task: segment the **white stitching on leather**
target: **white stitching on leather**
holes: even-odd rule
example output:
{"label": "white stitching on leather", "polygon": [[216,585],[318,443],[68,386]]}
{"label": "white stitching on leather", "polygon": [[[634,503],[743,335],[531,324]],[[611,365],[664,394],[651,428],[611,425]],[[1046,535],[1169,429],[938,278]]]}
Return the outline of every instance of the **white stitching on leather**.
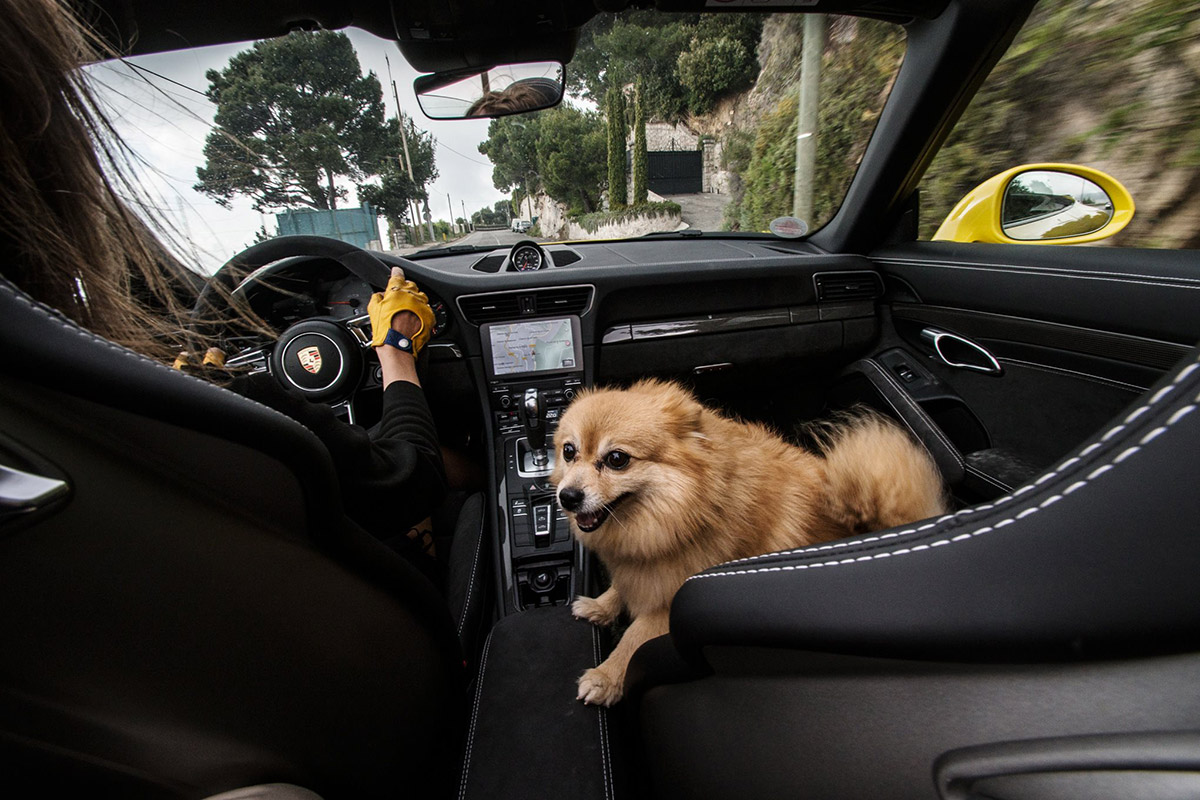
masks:
{"label": "white stitching on leather", "polygon": [[[770,558],[806,553],[812,553],[867,544],[924,532],[945,522],[988,511],[1034,489],[1035,485],[1043,483],[1064,472],[1101,446],[1100,442],[1095,442],[1083,448],[1079,453],[1063,462],[1054,470],[1043,475],[1036,481],[1021,487],[1015,491],[988,504],[967,508],[917,527],[870,537],[757,555],[725,562],[730,565]],[[1126,417],[1126,422],[1139,416],[1164,397],[1196,369],[1200,367],[1200,359],[1179,372],[1173,381],[1153,396],[1147,403]],[[1139,444],[1145,445],[1196,408],[1194,403],[1178,410],[1167,420],[1165,424],[1145,435]],[[1042,503],[1039,507],[1044,508],[1085,485],[1087,481],[1110,469],[1109,465],[1093,472],[1085,481],[1077,481],[1057,495]],[[743,574],[739,572],[703,573],[691,576],[687,580],[723,574]],[[959,541],[977,535],[978,531],[971,534],[964,534],[954,537],[949,541]],[[1118,429],[1125,428],[1123,423],[1105,434],[1105,438]],[[876,558],[886,557],[886,554],[876,554]],[[824,566],[821,564],[813,564],[808,566]]]}
{"label": "white stitching on leather", "polygon": [[478,674],[476,692],[471,718],[467,745],[463,765],[463,771],[460,781],[460,787],[458,795],[459,800],[464,800],[466,791],[471,757],[479,707],[483,688],[488,654],[493,635],[489,634],[482,653],[480,669]]}
{"label": "white stitching on leather", "polygon": [[[1037,507],[1027,508],[1015,516],[981,528],[939,542],[946,543],[963,541],[1013,524],[1016,520],[1030,516],[1114,469],[1113,464],[1126,459],[1143,448],[1143,443],[1126,449],[1112,463],[1104,465],[1091,472],[1086,478],[1073,484],[1060,494],[1049,498]],[[688,580],[767,572],[796,571],[816,567],[822,567],[876,560],[885,557],[905,555],[939,545],[935,542],[927,545],[921,545],[884,553],[870,554],[854,559],[807,564],[788,565],[693,575]],[[1177,421],[1195,409],[1200,402],[1198,394],[1189,405],[1173,416]],[[1155,397],[1160,398],[1166,394],[1160,391]],[[1173,383],[1169,388],[1173,388],[1177,384]],[[864,540],[849,544],[859,544]]]}
{"label": "white stitching on leather", "polygon": [[461,641],[463,627],[470,608],[470,602],[476,577],[479,556],[483,539],[484,516],[481,509],[481,516],[479,530],[474,554],[472,567],[469,574],[467,592],[457,628],[457,633]]}
{"label": "white stitching on leather", "polygon": [[[597,706],[599,722],[602,770],[605,794],[605,798],[612,798],[612,779],[610,770],[609,749],[607,729],[607,709]],[[594,624],[591,628],[594,666],[598,667],[601,662],[600,651],[599,630]]]}
{"label": "white stitching on leather", "polygon": [[959,270],[976,270],[1045,277],[1056,277],[1072,279],[1089,279],[1166,288],[1200,289],[1200,285],[1188,285],[1189,282],[1198,282],[1198,278],[1170,277],[1162,281],[1146,280],[1126,280],[1118,276],[1145,278],[1150,277],[1133,273],[1074,270],[1062,268],[1028,267],[1015,268],[1002,265],[971,262],[918,261],[898,258],[873,258],[874,262],[880,264],[895,264],[916,267],[949,268]]}

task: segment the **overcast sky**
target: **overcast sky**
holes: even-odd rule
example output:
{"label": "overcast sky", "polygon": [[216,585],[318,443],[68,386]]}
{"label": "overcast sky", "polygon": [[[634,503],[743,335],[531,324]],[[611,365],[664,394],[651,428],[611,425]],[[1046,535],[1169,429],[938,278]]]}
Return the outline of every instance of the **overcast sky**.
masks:
{"label": "overcast sky", "polygon": [[[142,70],[121,62],[102,63],[89,69],[96,89],[121,135],[141,160],[140,182],[192,249],[189,260],[210,272],[252,242],[261,224],[273,235],[276,231],[274,216],[253,211],[248,200],[235,198],[232,209],[225,209],[190,187],[197,181],[196,168],[203,165],[203,142],[212,125],[215,107],[202,95],[207,88],[206,69],[223,69],[234,54],[249,47],[249,42],[238,45],[219,46],[127,59]],[[393,43],[355,29],[347,29],[364,72],[374,71],[384,88],[384,99],[390,115],[396,112],[388,81],[387,56],[404,111],[412,115],[418,128],[431,131],[438,141],[436,163],[440,175],[430,188],[430,206],[434,219],[450,219],[471,213],[505,198],[491,183],[491,164],[476,148],[487,133],[488,120],[435,121],[425,118],[418,108],[411,86],[416,74]],[[351,186],[350,205],[358,205]],[[453,218],[446,196],[452,198]]]}

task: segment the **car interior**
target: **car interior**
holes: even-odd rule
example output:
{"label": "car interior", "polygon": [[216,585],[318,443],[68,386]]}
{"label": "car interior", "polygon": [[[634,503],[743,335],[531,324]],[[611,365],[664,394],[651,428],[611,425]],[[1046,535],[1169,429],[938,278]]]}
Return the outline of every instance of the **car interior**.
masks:
{"label": "car interior", "polygon": [[[439,250],[403,258],[317,237],[282,237],[237,253],[216,277],[281,333],[277,341],[251,344],[234,361],[287,379],[283,355],[320,338],[323,357],[343,365],[338,382],[309,388],[353,424],[378,419],[381,377],[364,342],[365,302],[397,265],[427,293],[438,323],[420,366],[440,437],[480,466],[485,487],[454,510],[446,587],[438,586],[347,518],[330,456],[312,432],[282,414],[91,335],[0,277],[0,636],[0,761],[7,796],[228,797],[641,798],[1185,798],[1200,795],[1200,499],[1194,476],[1200,445],[1200,277],[1191,251],[917,240],[918,183],[959,117],[1035,5],[1029,0],[780,0],[754,8],[862,15],[904,25],[908,52],[841,208],[824,227],[800,239],[736,232]],[[604,589],[604,571],[575,543],[548,479],[555,423],[580,390],[652,376],[682,380],[709,404],[782,431],[861,402],[900,420],[932,454],[954,498],[947,517],[714,567],[689,579],[672,604],[671,632],[637,651],[620,704],[605,710],[575,700],[575,679],[612,649],[611,633],[570,616],[569,601]],[[582,24],[625,3],[375,0],[172,3],[101,0],[90,7],[99,30],[131,55],[279,35],[296,28],[360,28],[393,40],[413,67],[431,73],[570,59]],[[566,343],[556,366],[528,368],[501,345],[554,335]],[[696,11],[749,3],[659,0],[661,11]]]}

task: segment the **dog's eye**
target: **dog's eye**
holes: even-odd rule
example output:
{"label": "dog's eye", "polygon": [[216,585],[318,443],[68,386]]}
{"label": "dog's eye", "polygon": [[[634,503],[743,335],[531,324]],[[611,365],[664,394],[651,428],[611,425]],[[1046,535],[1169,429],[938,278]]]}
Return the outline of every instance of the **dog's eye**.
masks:
{"label": "dog's eye", "polygon": [[568,442],[562,446],[562,457],[566,462],[570,462],[574,460],[577,453],[576,448],[572,443]]}
{"label": "dog's eye", "polygon": [[605,465],[614,470],[620,470],[625,468],[630,463],[630,455],[620,450],[615,450],[610,452],[605,456],[604,461]]}

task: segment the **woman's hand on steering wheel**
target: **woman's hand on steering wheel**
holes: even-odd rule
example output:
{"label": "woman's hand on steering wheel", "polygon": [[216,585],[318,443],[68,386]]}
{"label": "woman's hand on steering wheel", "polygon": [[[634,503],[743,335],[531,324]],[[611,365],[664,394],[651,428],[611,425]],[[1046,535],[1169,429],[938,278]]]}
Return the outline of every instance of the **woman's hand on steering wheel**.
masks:
{"label": "woman's hand on steering wheel", "polygon": [[388,285],[384,292],[373,294],[367,307],[372,325],[372,344],[380,361],[384,389],[399,379],[420,386],[415,367],[415,357],[431,336],[435,321],[426,296],[413,282],[407,280],[400,267],[392,267]]}

